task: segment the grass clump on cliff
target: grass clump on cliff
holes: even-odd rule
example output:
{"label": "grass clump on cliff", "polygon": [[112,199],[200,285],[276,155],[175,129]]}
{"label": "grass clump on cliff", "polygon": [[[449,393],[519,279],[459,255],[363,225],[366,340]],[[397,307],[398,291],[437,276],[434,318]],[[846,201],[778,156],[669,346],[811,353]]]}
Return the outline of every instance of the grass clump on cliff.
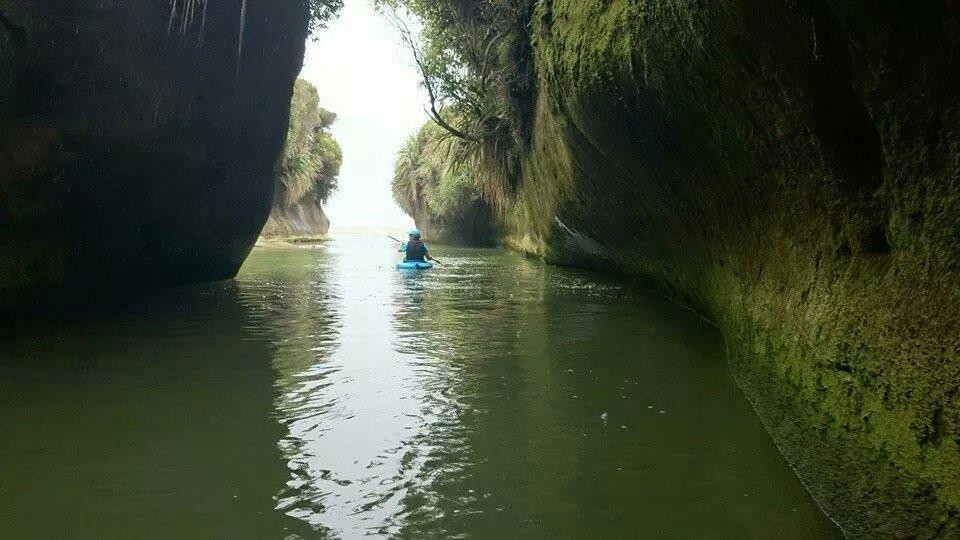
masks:
{"label": "grass clump on cliff", "polygon": [[[535,96],[530,42],[527,32],[534,3],[527,0],[500,0],[478,3],[413,0],[381,0],[380,5],[385,8],[400,31],[402,39],[411,50],[429,98],[428,114],[433,123],[457,141],[444,144],[445,158],[473,167],[473,182],[487,203],[502,212],[509,206],[520,174],[520,156],[529,143],[530,110]],[[418,17],[423,24],[420,34],[415,37],[404,22],[409,14]]]}
{"label": "grass clump on cliff", "polygon": [[280,168],[274,199],[276,205],[291,206],[309,197],[318,204],[324,203],[336,189],[339,171],[342,161],[342,150],[329,131],[330,127],[336,119],[336,114],[320,107],[316,88],[306,80],[298,79],[295,84],[291,104],[290,119],[286,143],[281,157]]}
{"label": "grass clump on cliff", "polygon": [[469,207],[482,199],[473,162],[456,157],[464,152],[465,141],[448,135],[443,129],[432,122],[428,122],[414,135],[409,138],[405,146],[398,152],[392,186],[394,198],[404,211],[411,215],[426,214],[425,218],[436,221],[455,220]]}

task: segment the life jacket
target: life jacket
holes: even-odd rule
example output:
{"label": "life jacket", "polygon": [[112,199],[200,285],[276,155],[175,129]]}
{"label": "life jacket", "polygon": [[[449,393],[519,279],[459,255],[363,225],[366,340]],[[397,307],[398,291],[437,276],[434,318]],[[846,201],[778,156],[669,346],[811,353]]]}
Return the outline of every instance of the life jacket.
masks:
{"label": "life jacket", "polygon": [[407,242],[405,253],[405,260],[410,261],[424,261],[427,250],[426,246],[421,242],[414,243],[412,242]]}

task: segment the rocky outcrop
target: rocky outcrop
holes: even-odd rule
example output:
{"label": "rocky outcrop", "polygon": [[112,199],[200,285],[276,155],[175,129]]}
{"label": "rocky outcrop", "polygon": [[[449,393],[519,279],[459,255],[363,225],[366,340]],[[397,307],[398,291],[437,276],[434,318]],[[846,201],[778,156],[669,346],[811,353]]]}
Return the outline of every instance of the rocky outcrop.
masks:
{"label": "rocky outcrop", "polygon": [[506,219],[506,242],[518,250],[562,264],[599,264],[661,289],[712,319],[724,332],[736,378],[782,451],[825,510],[853,537],[960,537],[960,55],[960,13],[956,2],[880,3],[855,0],[801,0],[716,2],[660,1],[544,0],[530,3],[532,15],[518,24],[511,40],[529,45],[529,59],[504,54],[505,80],[535,80],[534,90],[510,95],[521,142],[512,149],[522,164]]}
{"label": "rocky outcrop", "polygon": [[426,206],[422,203],[414,207],[406,213],[413,218],[416,225],[428,242],[451,245],[486,246],[496,245],[499,233],[494,225],[491,208],[481,200],[473,200],[459,208],[455,214],[434,216],[430,214]]}
{"label": "rocky outcrop", "polygon": [[322,205],[337,188],[339,171],[342,163],[342,151],[329,129],[337,119],[337,115],[320,107],[317,89],[309,82],[301,79],[296,81],[291,106],[289,127],[279,166],[279,172],[273,197],[272,211],[261,233],[265,237],[305,237],[314,238],[325,235],[330,224]]}
{"label": "rocky outcrop", "polygon": [[[84,297],[105,283],[115,290],[130,287],[143,288],[232,277],[252,247],[270,211],[276,162],[283,143],[293,82],[301,66],[308,21],[308,10],[300,1],[188,2],[175,3],[155,1],[0,2],[0,9],[18,32],[0,30],[0,287],[0,304],[8,307],[36,301],[42,295],[60,299],[66,292]],[[183,11],[184,4],[195,6],[192,15]]]}
{"label": "rocky outcrop", "polygon": [[262,231],[261,235],[265,237],[315,237],[325,235],[329,229],[330,222],[323,210],[321,201],[316,201],[308,197],[288,206],[276,203]]}

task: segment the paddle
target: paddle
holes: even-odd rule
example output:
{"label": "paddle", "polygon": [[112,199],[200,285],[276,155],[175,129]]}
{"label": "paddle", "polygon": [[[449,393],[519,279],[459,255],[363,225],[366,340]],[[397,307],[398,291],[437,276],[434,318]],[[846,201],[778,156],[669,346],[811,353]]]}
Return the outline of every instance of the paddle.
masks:
{"label": "paddle", "polygon": [[[396,242],[397,242],[402,245],[404,243],[403,242],[389,235],[386,235],[387,237]],[[432,262],[434,262],[442,266],[444,266],[444,264],[438,260],[434,258],[431,258]]]}

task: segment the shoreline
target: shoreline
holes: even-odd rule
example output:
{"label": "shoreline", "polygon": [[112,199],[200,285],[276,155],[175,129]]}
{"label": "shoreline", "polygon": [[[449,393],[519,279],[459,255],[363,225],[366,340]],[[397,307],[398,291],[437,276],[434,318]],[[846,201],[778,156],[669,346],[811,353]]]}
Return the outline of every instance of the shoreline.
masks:
{"label": "shoreline", "polygon": [[269,237],[259,236],[256,241],[254,247],[279,248],[285,248],[306,247],[322,245],[331,239],[331,235],[306,235],[302,236],[291,236]]}

